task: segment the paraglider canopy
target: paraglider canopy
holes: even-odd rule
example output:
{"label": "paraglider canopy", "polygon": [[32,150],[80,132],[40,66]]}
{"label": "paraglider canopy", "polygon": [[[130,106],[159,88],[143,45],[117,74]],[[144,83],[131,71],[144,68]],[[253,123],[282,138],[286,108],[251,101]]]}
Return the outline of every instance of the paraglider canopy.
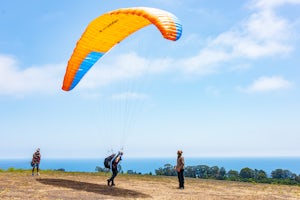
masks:
{"label": "paraglider canopy", "polygon": [[115,45],[131,34],[140,29],[151,24],[155,25],[161,33],[163,37],[169,40],[174,41],[178,40],[181,36],[182,32],[182,26],[176,16],[166,11],[154,8],[142,7],[134,7],[132,8],[123,8],[108,12],[95,19],[89,24],[79,40],[68,63],[68,64],[64,78],[62,89],[66,91],[70,91],[79,83],[82,78],[93,65],[107,52]]}

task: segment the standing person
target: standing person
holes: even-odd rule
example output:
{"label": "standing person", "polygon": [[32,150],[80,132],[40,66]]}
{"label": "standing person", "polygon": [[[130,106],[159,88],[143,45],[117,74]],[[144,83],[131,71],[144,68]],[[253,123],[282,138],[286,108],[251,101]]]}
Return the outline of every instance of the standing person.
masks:
{"label": "standing person", "polygon": [[110,184],[111,186],[115,186],[114,179],[117,176],[118,172],[118,165],[122,159],[123,152],[119,152],[112,160],[110,166],[111,166],[112,174],[111,178],[107,179],[107,183],[109,187]]}
{"label": "standing person", "polygon": [[33,155],[31,163],[32,168],[33,166],[32,171],[32,176],[34,176],[34,170],[36,166],[37,169],[37,173],[38,177],[40,175],[39,170],[39,166],[41,158],[40,149],[41,148],[37,148],[37,149]]}
{"label": "standing person", "polygon": [[184,189],[184,163],[185,165],[184,161],[184,157],[182,155],[182,150],[178,150],[177,153],[177,161],[176,170],[178,175],[179,185],[179,189]]}

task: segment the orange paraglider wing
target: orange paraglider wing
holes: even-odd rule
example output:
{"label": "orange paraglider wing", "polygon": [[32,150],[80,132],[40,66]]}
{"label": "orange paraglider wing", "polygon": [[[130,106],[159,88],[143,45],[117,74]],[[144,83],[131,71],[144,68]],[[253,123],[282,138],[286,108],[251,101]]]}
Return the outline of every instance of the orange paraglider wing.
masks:
{"label": "orange paraglider wing", "polygon": [[154,8],[140,7],[135,7],[133,8],[124,8],[115,10],[104,14],[95,19],[89,24],[79,40],[68,63],[68,64],[64,78],[62,89],[66,91],[72,90],[76,86],[91,67],[107,52],[115,45],[134,32],[142,28],[151,24],[155,25],[161,33],[163,37],[169,40],[176,41],[181,37],[182,31],[182,26],[177,18],[172,14],[166,11]]}

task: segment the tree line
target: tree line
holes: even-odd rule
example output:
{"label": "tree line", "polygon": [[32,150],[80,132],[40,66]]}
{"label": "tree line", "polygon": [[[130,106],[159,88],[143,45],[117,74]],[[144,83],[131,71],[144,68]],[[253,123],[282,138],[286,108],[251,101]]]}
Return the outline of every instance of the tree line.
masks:
{"label": "tree line", "polygon": [[[295,174],[288,170],[284,169],[274,169],[269,176],[264,170],[252,169],[248,167],[243,168],[239,171],[233,170],[226,171],[224,167],[212,166],[212,167],[205,165],[198,165],[196,166],[189,166],[185,167],[185,177],[208,179],[225,180],[246,182],[263,183],[270,183],[292,185],[300,185],[300,175]],[[155,172],[156,175],[171,176],[177,176],[177,172],[174,170],[174,166],[170,164],[165,164],[163,168],[156,169]]]}

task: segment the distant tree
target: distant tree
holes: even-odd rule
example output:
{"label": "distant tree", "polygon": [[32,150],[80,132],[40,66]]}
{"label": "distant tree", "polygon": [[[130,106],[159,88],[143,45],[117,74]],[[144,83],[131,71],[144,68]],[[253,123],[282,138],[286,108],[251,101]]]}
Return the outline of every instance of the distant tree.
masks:
{"label": "distant tree", "polygon": [[160,167],[159,169],[155,169],[155,174],[158,175],[163,175],[163,168]]}
{"label": "distant tree", "polygon": [[255,175],[254,170],[251,169],[247,167],[246,167],[242,169],[241,170],[239,174],[239,176],[243,179],[247,179],[254,178],[254,173]]}
{"label": "distant tree", "polygon": [[136,174],[136,172],[132,170],[127,170],[127,174]]}
{"label": "distant tree", "polygon": [[261,170],[259,170],[255,169],[254,172],[254,178],[257,180],[262,180],[267,178],[267,175],[265,171]]}
{"label": "distant tree", "polygon": [[275,179],[293,179],[293,173],[288,170],[278,169],[275,170],[271,172],[271,177]]}
{"label": "distant tree", "polygon": [[208,172],[210,167],[206,165],[198,165],[197,168],[197,176],[200,178],[207,179],[208,177]]}
{"label": "distant tree", "polygon": [[217,166],[213,166],[209,168],[208,173],[208,177],[213,179],[217,179],[217,178],[219,175],[219,167]]}
{"label": "distant tree", "polygon": [[166,164],[165,163],[164,168],[160,168],[156,170],[155,171],[156,175],[172,176],[175,176],[176,175],[176,171],[175,171],[173,166],[170,164]]}
{"label": "distant tree", "polygon": [[295,181],[298,183],[300,183],[300,175],[299,175],[295,177]]}
{"label": "distant tree", "polygon": [[169,164],[165,164],[164,167],[164,175],[168,176],[172,176],[176,175],[176,171],[174,169],[173,165]]}
{"label": "distant tree", "polygon": [[289,179],[294,179],[294,176],[295,174],[288,170],[284,170],[284,178]]}
{"label": "distant tree", "polygon": [[239,180],[239,172],[235,170],[229,170],[227,174],[228,179],[232,181],[236,181]]}
{"label": "distant tree", "polygon": [[219,170],[219,175],[217,177],[218,180],[225,180],[226,178],[226,171],[224,167],[221,167]]}
{"label": "distant tree", "polygon": [[196,178],[196,175],[197,167],[193,166],[187,166],[186,168],[185,166],[185,171],[184,172],[186,177]]}
{"label": "distant tree", "polygon": [[95,171],[98,172],[109,172],[109,169],[100,167],[101,166],[96,166]]}
{"label": "distant tree", "polygon": [[283,170],[281,169],[277,169],[271,172],[271,177],[275,179],[283,179],[284,175],[283,174]]}

